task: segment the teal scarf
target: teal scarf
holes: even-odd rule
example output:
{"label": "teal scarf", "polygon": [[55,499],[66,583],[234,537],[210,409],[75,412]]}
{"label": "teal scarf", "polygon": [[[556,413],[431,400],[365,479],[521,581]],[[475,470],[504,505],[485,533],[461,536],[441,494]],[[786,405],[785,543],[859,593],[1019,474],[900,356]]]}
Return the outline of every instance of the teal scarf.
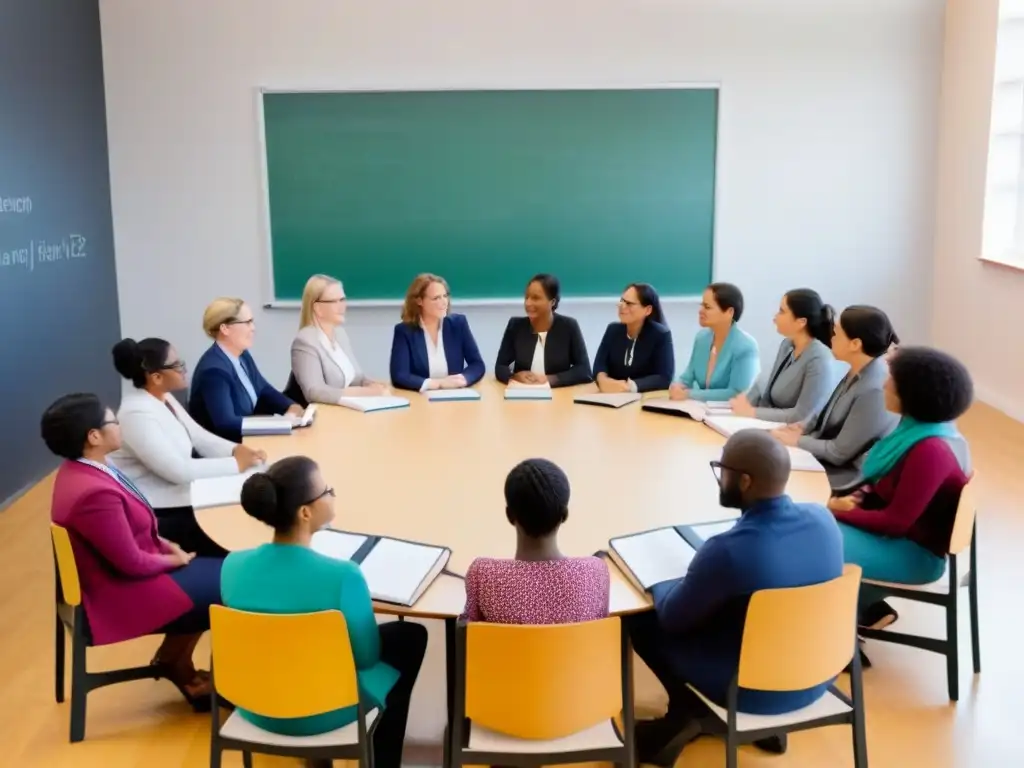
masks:
{"label": "teal scarf", "polygon": [[862,469],[862,474],[867,481],[874,482],[889,472],[902,457],[918,442],[931,437],[940,437],[947,438],[956,436],[959,432],[951,422],[929,423],[919,422],[905,415],[894,430],[888,435],[882,438],[871,448],[866,457]]}

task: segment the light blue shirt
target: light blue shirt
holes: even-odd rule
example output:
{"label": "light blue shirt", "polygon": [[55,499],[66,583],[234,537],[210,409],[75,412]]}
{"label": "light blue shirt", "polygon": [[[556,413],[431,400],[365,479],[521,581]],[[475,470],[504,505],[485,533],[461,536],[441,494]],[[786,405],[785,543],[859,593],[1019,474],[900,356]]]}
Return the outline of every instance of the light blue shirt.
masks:
{"label": "light blue shirt", "polygon": [[760,371],[758,346],[754,338],[734,324],[717,354],[716,363],[709,380],[708,371],[714,336],[710,328],[703,328],[697,333],[688,365],[676,381],[689,389],[690,399],[701,401],[726,401],[748,390],[754,383]]}
{"label": "light blue shirt", "polygon": [[240,361],[240,357],[233,354],[221,346],[221,350],[225,353],[232,365],[239,379],[252,401],[254,407],[255,407],[258,397],[254,387],[248,375],[245,371]]}

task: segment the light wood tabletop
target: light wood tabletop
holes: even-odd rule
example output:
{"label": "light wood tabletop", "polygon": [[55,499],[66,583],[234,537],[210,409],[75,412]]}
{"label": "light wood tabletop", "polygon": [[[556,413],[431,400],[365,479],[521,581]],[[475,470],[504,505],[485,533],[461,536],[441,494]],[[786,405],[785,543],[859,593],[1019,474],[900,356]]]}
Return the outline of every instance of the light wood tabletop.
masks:
{"label": "light wood tabletop", "polygon": [[[639,402],[618,409],[573,403],[574,395],[596,391],[595,385],[554,390],[552,400],[504,401],[504,385],[489,379],[477,385],[481,400],[430,402],[419,393],[397,393],[409,398],[410,408],[364,413],[335,406],[319,406],[315,424],[288,436],[249,438],[245,443],[266,450],[271,461],[291,455],[307,455],[318,462],[327,483],[337,491],[335,528],[363,533],[393,536],[448,546],[453,552],[448,568],[461,575],[476,556],[512,557],[516,535],[505,518],[503,488],[507,473],[518,461],[533,457],[550,458],[566,472],[571,484],[570,515],[558,534],[560,548],[566,555],[589,555],[606,548],[609,538],[665,525],[690,524],[733,517],[738,513],[719,507],[717,483],[708,464],[719,457],[725,439],[709,428],[687,418],[641,411]],[[208,536],[228,550],[246,549],[270,540],[271,530],[233,506],[198,510],[195,515]],[[411,610],[380,604],[378,610],[426,618],[446,618],[461,613],[465,595],[461,579],[443,574]],[[829,491],[824,473],[793,472],[788,489],[795,501],[826,501]],[[649,604],[612,565],[612,613],[640,611]]]}

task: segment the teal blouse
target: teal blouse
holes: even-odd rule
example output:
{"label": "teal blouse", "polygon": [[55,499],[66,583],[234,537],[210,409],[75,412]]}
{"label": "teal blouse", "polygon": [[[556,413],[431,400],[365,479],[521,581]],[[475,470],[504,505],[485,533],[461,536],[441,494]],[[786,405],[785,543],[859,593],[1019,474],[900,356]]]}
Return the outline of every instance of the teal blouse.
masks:
{"label": "teal blouse", "polygon": [[[325,556],[305,547],[270,543],[254,549],[230,554],[225,560],[221,572],[221,592],[224,605],[235,609],[260,613],[304,613],[340,609],[346,620],[357,672],[361,697],[366,707],[383,707],[387,695],[400,676],[396,669],[380,661],[379,632],[368,587],[357,565]],[[275,733],[297,736],[313,735],[340,728],[356,720],[357,709],[353,706],[308,717],[288,719],[266,717],[238,709],[243,717],[259,727]]]}
{"label": "teal blouse", "polygon": [[722,348],[718,351],[716,365],[708,382],[707,372],[714,335],[710,328],[702,328],[695,337],[689,362],[676,381],[689,389],[691,399],[702,401],[726,401],[750,389],[760,372],[759,350],[756,340],[734,324],[727,336]]}

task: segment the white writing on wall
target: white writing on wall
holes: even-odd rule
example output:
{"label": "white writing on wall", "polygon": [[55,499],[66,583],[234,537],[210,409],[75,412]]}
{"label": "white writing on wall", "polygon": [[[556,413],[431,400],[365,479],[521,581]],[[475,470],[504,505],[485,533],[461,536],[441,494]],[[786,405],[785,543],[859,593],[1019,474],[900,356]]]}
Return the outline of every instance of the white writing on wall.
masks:
{"label": "white writing on wall", "polygon": [[27,215],[32,213],[33,205],[31,197],[26,196],[18,197],[10,197],[0,196],[0,216],[7,215]]}
{"label": "white writing on wall", "polygon": [[[21,242],[6,242],[5,231],[0,228],[0,268],[21,269],[32,272],[39,268],[61,263],[65,264],[88,257],[88,242],[84,234],[72,233],[55,237],[33,237]],[[0,196],[0,220],[17,216],[29,216],[33,210],[33,202],[31,196]]]}

